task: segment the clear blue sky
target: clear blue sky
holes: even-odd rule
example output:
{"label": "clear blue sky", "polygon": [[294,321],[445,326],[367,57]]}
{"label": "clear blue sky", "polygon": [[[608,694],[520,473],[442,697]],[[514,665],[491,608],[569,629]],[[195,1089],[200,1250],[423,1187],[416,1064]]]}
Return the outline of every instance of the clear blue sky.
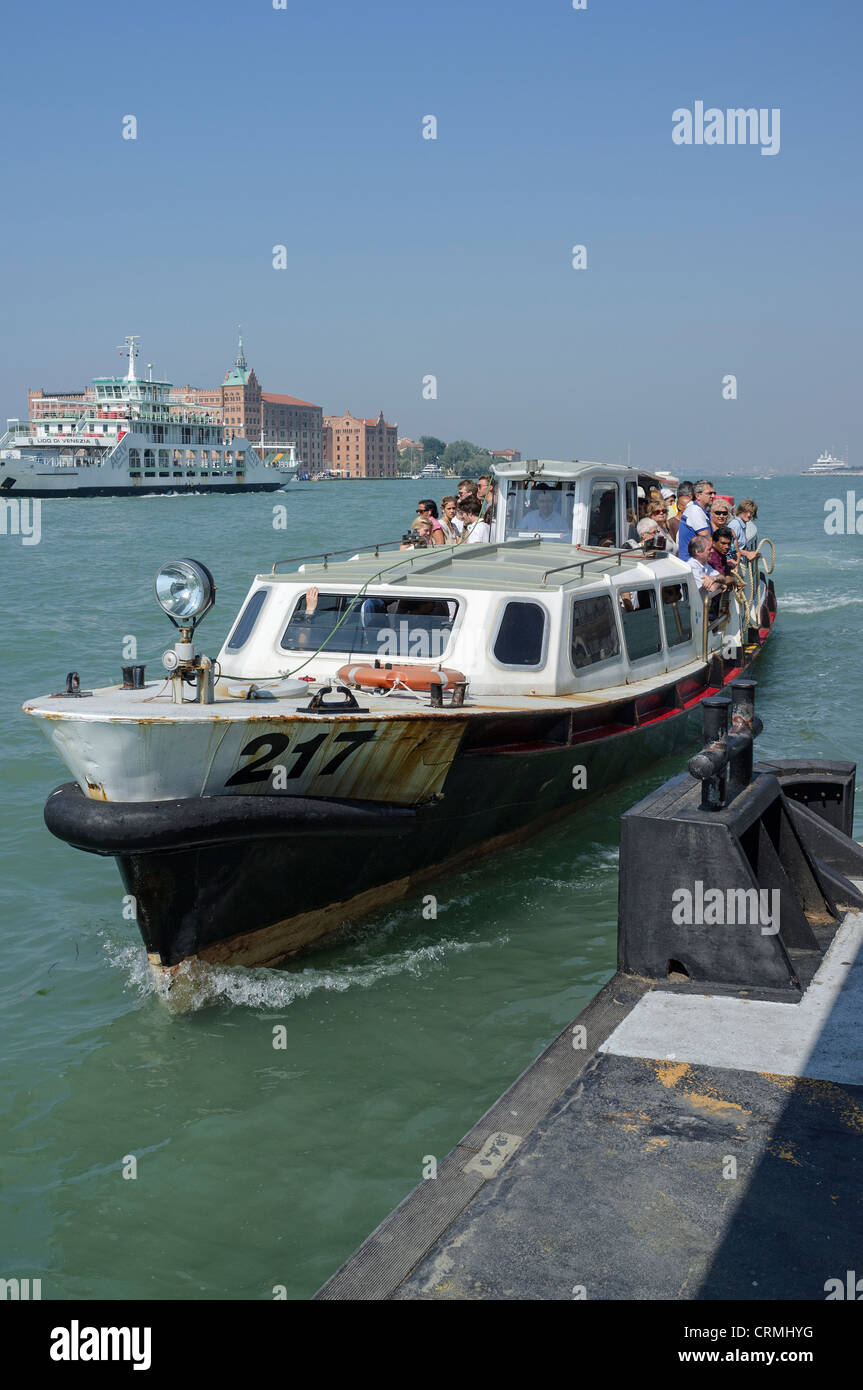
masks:
{"label": "clear blue sky", "polygon": [[[429,433],[542,456],[620,458],[630,442],[634,461],[692,472],[803,468],[826,445],[863,462],[860,410],[861,119],[859,74],[863,25],[859,0],[592,0],[579,12],[566,0],[333,0],[292,0],[276,11],[271,0],[58,4],[7,10],[3,23],[4,160],[1,415],[23,414],[27,387],[72,388],[120,367],[115,345],[133,331],[161,377],[203,385],[220,381],[235,352],[235,324],[244,323],[247,355],[264,387],[321,403],[326,412],[384,413],[407,434]],[[672,111],[700,100],[718,107],[781,108],[781,151],[768,158],[756,147],[677,147],[671,141]],[[587,245],[587,270],[571,269],[571,246]],[[738,400],[721,399],[724,374],[738,376]],[[421,139],[422,117],[437,117],[438,140]],[[423,375],[438,379],[438,399],[422,400]],[[122,118],[137,117],[138,140],[122,140]],[[271,268],[275,244],[287,246],[288,269]]]}

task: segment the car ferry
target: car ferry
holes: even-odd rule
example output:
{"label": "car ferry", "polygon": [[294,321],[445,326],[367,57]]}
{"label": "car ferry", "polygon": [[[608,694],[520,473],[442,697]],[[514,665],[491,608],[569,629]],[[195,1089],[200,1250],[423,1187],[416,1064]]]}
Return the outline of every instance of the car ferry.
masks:
{"label": "car ferry", "polygon": [[86,692],[73,671],[64,690],[24,705],[75,777],[52,793],[44,810],[49,830],[75,847],[116,858],[154,968],[171,973],[191,960],[256,965],[276,963],[358,916],[479,854],[499,850],[571,813],[610,786],[692,741],[700,703],[748,670],[772,632],[776,602],[764,540],[741,585],[718,601],[702,597],[687,563],[657,550],[627,548],[632,512],[652,477],[625,466],[537,461],[499,466],[493,541],[401,551],[382,544],[356,551],[279,561],[256,578],[216,658],[199,651],[196,628],[215,602],[214,578],[200,561],[183,559],[166,564],[156,577],[156,598],[179,633],[164,655],[165,680],[143,681],[143,668],[125,668],[123,682]]}
{"label": "car ferry", "polygon": [[171,382],[139,378],[134,367],[138,348],[136,335],[129,335],[124,350],[130,363],[125,377],[96,377],[91,391],[72,406],[68,397],[56,399],[53,410],[27,423],[11,419],[0,441],[0,495],[43,498],[185,493],[276,491],[286,487],[299,467],[294,444],[271,441],[256,447],[239,435],[226,442],[224,425],[212,414],[171,401]]}

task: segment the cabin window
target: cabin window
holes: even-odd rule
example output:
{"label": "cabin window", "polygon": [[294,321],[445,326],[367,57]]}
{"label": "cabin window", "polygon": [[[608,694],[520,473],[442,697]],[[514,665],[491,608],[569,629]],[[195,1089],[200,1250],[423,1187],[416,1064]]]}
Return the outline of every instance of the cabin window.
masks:
{"label": "cabin window", "polygon": [[620,540],[618,534],[618,489],[617,484],[605,482],[596,482],[593,487],[591,496],[587,542],[589,546],[620,548]]}
{"label": "cabin window", "polygon": [[282,650],[316,652],[322,645],[327,652],[365,655],[385,660],[433,660],[441,657],[447,645],[459,605],[457,601],[419,595],[408,598],[365,596],[321,592],[309,611],[308,592],[299,597],[281,640]]}
{"label": "cabin window", "polygon": [[638,542],[637,523],[639,519],[638,502],[638,484],[634,481],[627,481],[625,485],[626,501],[626,539]]}
{"label": "cabin window", "polygon": [[574,669],[580,670],[617,657],[620,651],[619,640],[612,601],[608,594],[573,601],[572,616],[571,659]]}
{"label": "cabin window", "polygon": [[566,541],[571,541],[575,487],[574,483],[546,482],[540,479],[510,482],[507,493],[506,538],[521,536],[525,538],[533,534]]}
{"label": "cabin window", "polygon": [[141,464],[140,454],[140,450],[136,448],[129,448],[129,464],[130,468],[140,468]]}
{"label": "cabin window", "polygon": [[652,587],[618,592],[618,597],[627,652],[630,662],[635,662],[660,652],[662,647],[655,591]]}
{"label": "cabin window", "polygon": [[675,583],[662,585],[663,618],[667,644],[669,648],[689,641],[692,636],[691,614],[688,585]]}
{"label": "cabin window", "polygon": [[538,604],[533,602],[511,601],[505,605],[493,646],[494,659],[501,665],[512,667],[537,667],[543,664],[546,618],[545,610]]}
{"label": "cabin window", "polygon": [[250,636],[269,592],[265,587],[255,591],[250,597],[237,623],[226,644],[226,651],[235,652],[242,648]]}

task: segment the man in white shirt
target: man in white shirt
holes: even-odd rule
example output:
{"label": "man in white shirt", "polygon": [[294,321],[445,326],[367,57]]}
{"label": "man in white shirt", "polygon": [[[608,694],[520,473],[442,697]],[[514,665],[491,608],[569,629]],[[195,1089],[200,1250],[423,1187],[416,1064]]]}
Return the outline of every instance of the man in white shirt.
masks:
{"label": "man in white shirt", "polygon": [[699,589],[712,594],[718,593],[733,584],[733,576],[723,577],[709,562],[709,553],[711,545],[709,537],[695,536],[689,543],[689,566],[695,578]]}
{"label": "man in white shirt", "polygon": [[703,479],[695,483],[694,488],[695,498],[685,507],[678,531],[678,554],[683,555],[689,553],[688,549],[690,540],[697,535],[709,538],[711,534],[710,511],[716,490],[711,482]]}
{"label": "man in white shirt", "polygon": [[538,483],[533,490],[532,503],[524,515],[519,528],[519,532],[552,533],[564,533],[568,539],[570,530],[560,509],[556,506],[557,494],[548,484]]}
{"label": "man in white shirt", "polygon": [[480,504],[476,497],[471,496],[465,498],[459,509],[459,514],[463,527],[461,543],[488,543],[491,539],[491,531],[489,525],[484,521],[480,520]]}

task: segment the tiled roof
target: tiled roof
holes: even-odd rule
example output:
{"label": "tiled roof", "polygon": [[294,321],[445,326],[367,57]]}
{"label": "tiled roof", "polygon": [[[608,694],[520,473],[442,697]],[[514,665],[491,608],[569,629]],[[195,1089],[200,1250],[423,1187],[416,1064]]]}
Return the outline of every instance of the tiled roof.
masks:
{"label": "tiled roof", "polygon": [[266,392],[262,392],[262,399],[268,403],[290,405],[304,406],[318,409],[322,408],[313,403],[288,395]]}

